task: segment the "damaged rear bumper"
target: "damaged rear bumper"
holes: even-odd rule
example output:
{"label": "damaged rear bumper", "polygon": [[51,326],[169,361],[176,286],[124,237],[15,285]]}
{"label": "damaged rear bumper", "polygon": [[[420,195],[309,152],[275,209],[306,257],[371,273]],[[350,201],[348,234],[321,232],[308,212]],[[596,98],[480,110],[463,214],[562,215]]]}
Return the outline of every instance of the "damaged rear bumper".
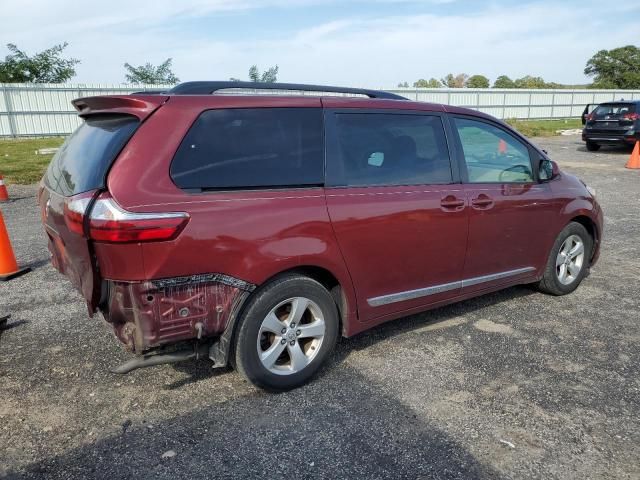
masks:
{"label": "damaged rear bumper", "polygon": [[138,282],[106,281],[106,291],[100,308],[107,322],[111,324],[117,337],[130,352],[140,354],[159,347],[193,339],[221,336],[230,324],[232,325],[242,305],[250,293],[255,289],[255,285],[227,275],[216,273],[211,273]]}

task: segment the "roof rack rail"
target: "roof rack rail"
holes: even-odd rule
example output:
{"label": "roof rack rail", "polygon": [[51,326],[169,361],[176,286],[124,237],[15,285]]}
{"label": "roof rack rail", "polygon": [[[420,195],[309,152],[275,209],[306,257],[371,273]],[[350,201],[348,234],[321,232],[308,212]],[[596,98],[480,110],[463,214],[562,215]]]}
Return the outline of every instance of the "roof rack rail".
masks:
{"label": "roof rack rail", "polygon": [[371,98],[380,99],[409,100],[399,95],[384,91],[355,88],[285,83],[275,83],[232,81],[193,81],[191,82],[185,82],[177,85],[167,92],[168,94],[197,95],[201,95],[212,94],[220,90],[229,89],[272,90],[308,91],[313,92],[325,92],[363,95]]}
{"label": "roof rack rail", "polygon": [[168,92],[167,90],[159,89],[150,89],[148,90],[143,90],[131,92],[130,95],[156,95],[167,94]]}

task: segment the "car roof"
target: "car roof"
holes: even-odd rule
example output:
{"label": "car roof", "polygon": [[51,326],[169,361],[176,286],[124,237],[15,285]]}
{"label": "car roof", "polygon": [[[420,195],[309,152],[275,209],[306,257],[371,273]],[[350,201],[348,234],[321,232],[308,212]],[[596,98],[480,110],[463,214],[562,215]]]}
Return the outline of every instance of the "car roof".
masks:
{"label": "car roof", "polygon": [[504,123],[492,116],[477,110],[456,106],[443,104],[404,100],[370,99],[366,98],[329,96],[327,97],[321,97],[323,108],[355,108],[378,109],[392,109],[403,110],[426,111],[467,115],[488,119]]}
{"label": "car roof", "polygon": [[628,100],[620,99],[621,100],[608,101],[599,103],[598,105],[620,104],[627,104],[631,103],[640,104],[640,100],[636,99],[632,99]]}
{"label": "car roof", "polygon": [[[156,91],[155,94],[163,93],[170,96],[201,96],[210,98],[214,96],[223,97],[253,97],[254,104],[271,103],[268,99],[283,99],[290,98],[293,104],[297,104],[296,99],[300,99],[301,95],[292,95],[284,92],[302,92],[302,98],[320,98],[323,108],[352,108],[408,110],[437,112],[469,115],[494,120],[498,119],[479,111],[455,106],[433,103],[413,101],[394,93],[384,91],[359,88],[286,83],[277,83],[230,81],[195,81],[182,83],[165,92]],[[265,90],[271,93],[257,95],[251,93],[259,90]],[[223,90],[239,90],[239,93],[219,93]],[[334,94],[341,94],[347,96],[338,96]],[[286,101],[280,104],[285,106]]]}
{"label": "car roof", "polygon": [[[496,118],[480,111],[467,108],[435,103],[381,98],[365,98],[353,96],[342,96],[267,94],[258,94],[242,93],[240,94],[169,94],[167,98],[172,98],[171,104],[200,109],[276,107],[284,108],[289,107],[311,107],[333,109],[400,110],[458,114],[472,116],[491,120],[495,122],[505,123]],[[135,96],[141,95],[136,92]]]}
{"label": "car roof", "polygon": [[359,88],[287,83],[267,82],[220,81],[194,81],[180,83],[166,93],[173,95],[204,95],[213,94],[222,90],[236,89],[253,91],[258,90],[292,91],[309,92],[319,92],[345,94],[354,94],[364,96],[370,98],[382,98],[389,99],[406,100],[406,98],[393,93],[380,90],[375,90]]}

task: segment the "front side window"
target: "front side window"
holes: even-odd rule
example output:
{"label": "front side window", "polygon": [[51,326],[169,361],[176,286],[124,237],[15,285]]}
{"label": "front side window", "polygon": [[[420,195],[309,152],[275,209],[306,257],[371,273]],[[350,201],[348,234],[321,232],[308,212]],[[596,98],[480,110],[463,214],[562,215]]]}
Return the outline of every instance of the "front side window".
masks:
{"label": "front side window", "polygon": [[328,162],[328,180],[331,185],[342,186],[445,184],[452,182],[452,177],[448,149],[442,121],[439,116],[427,115],[372,113],[335,113],[335,138],[331,149],[333,153]]}
{"label": "front side window", "polygon": [[171,165],[171,178],[179,188],[205,190],[297,187],[322,185],[324,181],[324,168],[322,135],[322,112],[320,108],[258,108],[254,109],[225,109],[209,110],[202,113],[188,132],[178,149]]}
{"label": "front side window", "polygon": [[528,147],[503,130],[485,122],[461,118],[453,118],[462,145],[469,183],[515,183],[530,182],[534,180]]}

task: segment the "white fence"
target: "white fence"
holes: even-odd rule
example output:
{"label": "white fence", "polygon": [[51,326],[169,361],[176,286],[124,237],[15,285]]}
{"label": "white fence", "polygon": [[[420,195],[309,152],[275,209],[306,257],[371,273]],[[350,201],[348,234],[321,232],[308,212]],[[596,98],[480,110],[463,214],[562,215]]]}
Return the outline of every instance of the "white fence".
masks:
{"label": "white fence", "polygon": [[[579,117],[586,104],[625,99],[640,99],[640,90],[536,90],[514,89],[393,89],[387,90],[413,100],[462,106],[482,111],[499,118],[542,119]],[[0,84],[0,137],[67,135],[79,125],[80,121],[70,102],[76,98],[97,95],[125,94],[146,89],[169,88],[168,86],[155,85],[150,86],[92,84]]]}
{"label": "white fence", "polygon": [[416,89],[388,90],[394,93],[398,93],[412,100],[453,105],[474,109],[502,119],[514,118],[519,119],[534,119],[579,118],[587,104],[594,104],[623,99],[627,100],[640,99],[640,90],[598,90],[584,89],[578,90],[552,89],[468,89]]}

